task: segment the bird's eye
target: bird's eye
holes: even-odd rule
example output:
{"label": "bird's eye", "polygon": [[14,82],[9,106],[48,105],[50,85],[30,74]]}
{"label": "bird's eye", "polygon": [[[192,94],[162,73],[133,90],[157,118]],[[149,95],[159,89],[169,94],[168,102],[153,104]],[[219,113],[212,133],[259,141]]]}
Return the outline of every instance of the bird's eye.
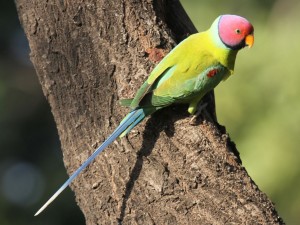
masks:
{"label": "bird's eye", "polygon": [[240,29],[236,29],[235,32],[236,34],[240,34],[241,32],[241,30]]}

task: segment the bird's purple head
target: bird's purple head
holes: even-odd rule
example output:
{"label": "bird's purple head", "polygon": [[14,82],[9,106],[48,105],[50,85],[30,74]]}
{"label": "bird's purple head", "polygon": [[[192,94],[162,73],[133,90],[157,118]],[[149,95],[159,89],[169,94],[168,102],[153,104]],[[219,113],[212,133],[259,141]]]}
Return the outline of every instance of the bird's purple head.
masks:
{"label": "bird's purple head", "polygon": [[218,29],[219,35],[219,36],[222,42],[228,47],[235,50],[238,50],[246,46],[252,47],[254,43],[254,29],[252,25],[249,21],[242,17],[235,15],[223,15],[219,17]]}

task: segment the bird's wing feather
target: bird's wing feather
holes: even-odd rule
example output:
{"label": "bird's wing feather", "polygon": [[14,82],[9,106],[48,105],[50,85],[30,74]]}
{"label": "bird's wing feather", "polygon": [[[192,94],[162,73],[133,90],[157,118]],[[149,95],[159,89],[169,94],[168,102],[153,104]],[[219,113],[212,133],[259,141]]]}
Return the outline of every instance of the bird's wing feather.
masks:
{"label": "bird's wing feather", "polygon": [[[228,75],[228,69],[220,63],[218,55],[219,50],[212,45],[208,33],[202,32],[191,36],[187,39],[175,47],[154,69],[145,83],[141,86],[131,104],[131,108],[146,107],[164,107],[175,102],[188,102],[197,95],[203,95],[210,89],[214,88],[220,81],[219,77],[223,78]],[[210,77],[207,75],[214,70],[219,71],[218,76]]]}

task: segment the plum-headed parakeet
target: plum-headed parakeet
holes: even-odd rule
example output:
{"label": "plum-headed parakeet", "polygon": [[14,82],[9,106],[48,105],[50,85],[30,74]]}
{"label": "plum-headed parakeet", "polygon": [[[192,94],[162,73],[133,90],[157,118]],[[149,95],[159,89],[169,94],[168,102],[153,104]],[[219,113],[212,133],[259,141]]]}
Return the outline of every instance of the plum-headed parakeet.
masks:
{"label": "plum-headed parakeet", "polygon": [[102,145],[96,149],[94,153],[83,163],[57,191],[41,208],[35,215],[37,215],[47,207],[72,181],[94,158],[119,136],[124,136],[133,128],[147,116],[160,109],[175,103],[185,103],[189,104],[188,112],[194,115],[198,103],[204,95],[218,85],[221,80],[224,80],[233,73],[236,56],[238,51],[246,46],[252,47],[254,40],[254,28],[245,18],[234,15],[220,15],[213,23],[210,28],[206,31],[191,35],[174,48],[169,54],[165,56],[157,66],[153,70],[148,78],[140,88],[133,99],[127,99],[122,101],[124,105],[130,106],[131,110],[127,116],[122,120],[120,124]]}

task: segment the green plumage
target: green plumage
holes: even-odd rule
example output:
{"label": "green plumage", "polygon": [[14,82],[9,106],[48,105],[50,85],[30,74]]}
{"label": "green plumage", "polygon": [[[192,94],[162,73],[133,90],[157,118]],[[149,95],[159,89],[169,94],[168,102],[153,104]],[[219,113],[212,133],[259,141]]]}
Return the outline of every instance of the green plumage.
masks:
{"label": "green plumage", "polygon": [[[129,106],[132,110],[137,109],[144,109],[145,117],[162,108],[175,103],[189,103],[188,113],[194,114],[198,103],[204,95],[218,85],[221,80],[225,80],[233,71],[237,51],[227,47],[215,36],[218,36],[217,22],[214,22],[210,29],[204,32],[192,35],[183,41],[177,46],[156,66],[147,79],[137,92],[136,96],[132,99],[127,99],[121,100],[121,104],[125,106]],[[128,133],[131,129],[127,129],[122,136]]]}

